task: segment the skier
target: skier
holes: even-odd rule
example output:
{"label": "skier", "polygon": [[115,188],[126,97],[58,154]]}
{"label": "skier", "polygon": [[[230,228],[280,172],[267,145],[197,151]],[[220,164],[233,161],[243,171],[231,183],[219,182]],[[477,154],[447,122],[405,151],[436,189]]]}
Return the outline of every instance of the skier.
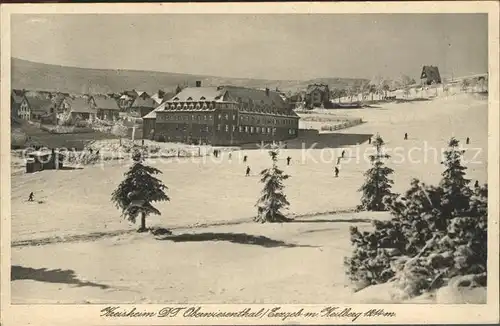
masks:
{"label": "skier", "polygon": [[466,144],[469,144],[470,143],[470,139],[468,136],[466,139]]}
{"label": "skier", "polygon": [[368,144],[371,144],[371,137],[369,137],[368,140]]}
{"label": "skier", "polygon": [[345,152],[345,150],[343,150],[341,154],[341,158],[344,158]]}
{"label": "skier", "polygon": [[243,162],[247,162],[247,156],[246,154],[243,158]]}
{"label": "skier", "polygon": [[476,188],[480,187],[479,186],[479,182],[480,181],[476,180],[474,186]]}
{"label": "skier", "polygon": [[232,155],[231,151],[228,155],[228,159],[231,160],[232,160]]}
{"label": "skier", "polygon": [[249,176],[250,175],[250,171],[251,171],[249,166],[247,166],[246,171],[246,175],[244,176]]}
{"label": "skier", "polygon": [[335,177],[338,177],[339,171],[338,167],[336,165],[334,170],[335,172]]}
{"label": "skier", "polygon": [[29,195],[28,201],[30,202],[34,201],[34,194],[32,191]]}
{"label": "skier", "polygon": [[286,160],[287,160],[287,165],[290,165],[291,158],[289,155]]}
{"label": "skier", "polygon": [[408,139],[408,135],[409,134],[405,133],[404,138],[404,140],[407,140]]}
{"label": "skier", "polygon": [[338,157],[337,160],[337,165],[340,164],[340,159],[342,158]]}

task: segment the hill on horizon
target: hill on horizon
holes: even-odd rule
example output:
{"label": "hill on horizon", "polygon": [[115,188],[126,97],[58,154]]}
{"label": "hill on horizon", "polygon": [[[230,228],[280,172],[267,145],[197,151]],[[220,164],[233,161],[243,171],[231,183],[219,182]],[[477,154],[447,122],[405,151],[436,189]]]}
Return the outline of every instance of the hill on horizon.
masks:
{"label": "hill on horizon", "polygon": [[156,92],[160,89],[166,91],[174,90],[179,85],[194,86],[196,81],[200,80],[203,86],[211,86],[230,85],[253,88],[263,88],[278,89],[285,92],[294,92],[306,89],[309,84],[318,83],[324,83],[329,85],[330,89],[337,88],[346,88],[358,81],[369,79],[349,78],[320,78],[309,80],[275,80],[240,78],[222,77],[151,71],[98,69],[82,68],[39,63],[16,58],[11,58],[11,88],[18,89],[56,91],[74,94],[92,93],[99,94],[115,93],[134,89],[147,92],[151,94]]}

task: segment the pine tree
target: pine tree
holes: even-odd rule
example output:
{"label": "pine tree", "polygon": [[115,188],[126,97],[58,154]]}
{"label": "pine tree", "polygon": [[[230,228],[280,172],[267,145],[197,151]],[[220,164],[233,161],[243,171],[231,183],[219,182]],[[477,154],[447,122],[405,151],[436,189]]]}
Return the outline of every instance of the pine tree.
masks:
{"label": "pine tree", "polygon": [[272,167],[261,171],[261,182],[265,185],[261,196],[258,200],[256,205],[258,210],[258,215],[253,219],[257,222],[265,223],[266,222],[286,222],[291,220],[282,214],[281,210],[286,208],[290,205],[283,193],[284,186],[282,182],[290,177],[277,167],[278,149],[274,149],[269,152],[272,162]]}
{"label": "pine tree", "polygon": [[161,174],[161,170],[148,166],[143,163],[143,155],[139,150],[132,154],[133,163],[129,170],[124,174],[125,178],[113,193],[111,200],[117,208],[122,209],[122,216],[133,223],[135,223],[138,216],[141,215],[141,225],[138,231],[142,232],[146,231],[146,217],[151,214],[161,215],[160,211],[151,205],[152,202],[161,201],[170,201],[165,192],[168,188],[158,179],[152,175]]}
{"label": "pine tree", "polygon": [[455,216],[456,212],[465,211],[469,205],[469,198],[471,194],[471,190],[469,187],[470,180],[465,178],[466,167],[462,165],[462,158],[465,151],[459,149],[459,141],[452,136],[448,144],[448,150],[444,152],[444,161],[441,163],[445,166],[445,170],[442,174],[442,178],[440,185],[443,191],[442,197],[443,215],[448,216]]}
{"label": "pine tree", "polygon": [[377,154],[369,156],[372,166],[372,167],[365,172],[366,181],[358,191],[362,191],[361,205],[357,208],[370,211],[382,211],[387,210],[386,206],[384,202],[384,198],[389,197],[393,195],[391,191],[393,181],[388,178],[394,171],[394,170],[384,165],[383,159],[387,159],[391,157],[383,152],[384,141],[378,134],[373,143]]}

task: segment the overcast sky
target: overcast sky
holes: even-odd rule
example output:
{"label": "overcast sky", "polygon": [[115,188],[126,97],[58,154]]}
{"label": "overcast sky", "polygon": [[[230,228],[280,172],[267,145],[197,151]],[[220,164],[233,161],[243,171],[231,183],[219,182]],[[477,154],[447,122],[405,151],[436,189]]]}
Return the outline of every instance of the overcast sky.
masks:
{"label": "overcast sky", "polygon": [[245,78],[284,79],[307,79],[323,77],[356,77],[371,78],[376,75],[393,78],[405,73],[418,79],[422,65],[437,65],[443,75],[453,74],[457,76],[487,72],[487,14],[330,14],[242,15],[199,14],[115,15],[60,14],[56,15],[12,15],[12,56],[36,62],[91,68],[148,70]]}

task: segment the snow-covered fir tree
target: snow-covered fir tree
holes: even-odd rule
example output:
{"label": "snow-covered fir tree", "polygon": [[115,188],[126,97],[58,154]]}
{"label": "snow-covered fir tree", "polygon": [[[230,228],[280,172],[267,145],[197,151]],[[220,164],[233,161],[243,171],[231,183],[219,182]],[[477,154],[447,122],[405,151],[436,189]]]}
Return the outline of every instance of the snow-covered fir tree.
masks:
{"label": "snow-covered fir tree", "polygon": [[372,167],[363,174],[366,178],[365,182],[359,190],[362,194],[361,203],[358,207],[358,209],[370,211],[384,211],[387,209],[383,199],[392,195],[391,189],[393,182],[389,177],[394,171],[394,170],[384,165],[383,160],[391,157],[384,153],[383,150],[384,141],[378,134],[372,144],[376,151],[374,155],[369,156]]}
{"label": "snow-covered fir tree", "polygon": [[286,222],[291,220],[285,216],[282,211],[288,207],[289,203],[283,191],[284,188],[283,181],[290,177],[277,167],[278,149],[273,149],[269,152],[272,162],[272,167],[262,170],[260,174],[261,176],[261,181],[264,185],[261,196],[258,200],[256,205],[258,210],[258,213],[254,220],[261,223],[270,222]]}
{"label": "snow-covered fir tree", "polygon": [[444,152],[444,160],[442,163],[445,167],[440,184],[443,192],[441,205],[443,206],[443,211],[444,215],[457,215],[453,212],[465,211],[469,205],[469,199],[471,194],[471,190],[469,186],[470,180],[465,178],[467,168],[462,165],[462,159],[465,152],[459,148],[459,141],[452,136],[448,144],[448,150]]}
{"label": "snow-covered fir tree", "polygon": [[125,179],[119,185],[112,195],[111,201],[122,211],[122,216],[131,222],[136,224],[136,219],[140,214],[141,220],[140,229],[137,231],[142,232],[146,231],[146,217],[151,214],[161,215],[160,211],[151,205],[152,202],[163,201],[169,201],[170,199],[165,192],[168,188],[158,179],[153,176],[162,172],[155,168],[148,166],[143,163],[143,155],[141,151],[137,151],[132,154],[133,163],[129,170],[125,173]]}

